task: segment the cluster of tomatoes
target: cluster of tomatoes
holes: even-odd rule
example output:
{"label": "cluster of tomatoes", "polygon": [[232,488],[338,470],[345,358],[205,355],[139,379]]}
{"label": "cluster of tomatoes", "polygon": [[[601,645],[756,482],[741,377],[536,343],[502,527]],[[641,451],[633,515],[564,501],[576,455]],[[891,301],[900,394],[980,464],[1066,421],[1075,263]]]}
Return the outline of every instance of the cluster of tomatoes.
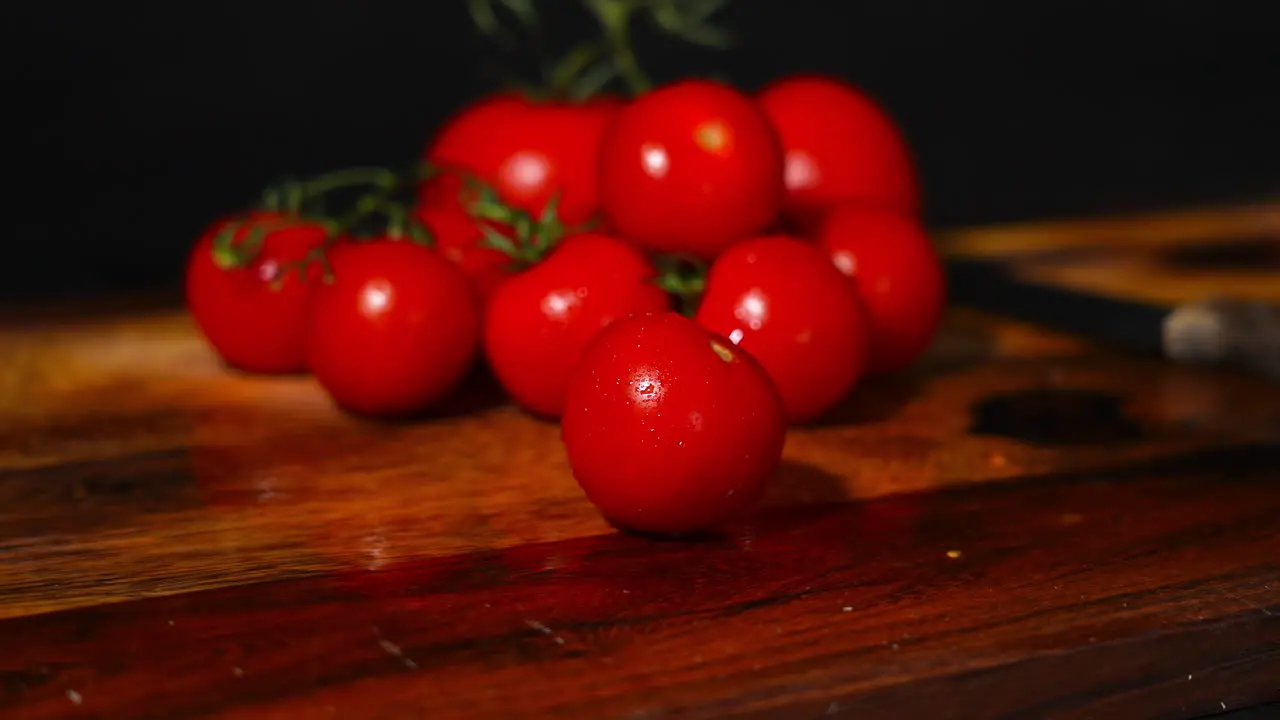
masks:
{"label": "cluster of tomatoes", "polygon": [[516,94],[495,95],[463,110],[438,131],[423,155],[430,174],[413,180],[413,203],[402,207],[371,194],[362,204],[394,219],[372,234],[354,235],[344,225],[279,206],[223,219],[200,240],[188,266],[189,305],[203,333],[229,365],[262,373],[309,371],[339,406],[362,415],[403,416],[430,409],[482,361],[516,405],[541,418],[559,420],[572,471],[590,499],[614,524],[638,530],[679,534],[713,526],[752,502],[780,462],[787,427],[820,419],[868,376],[900,370],[927,349],[937,328],[945,297],[941,265],[917,217],[918,191],[907,148],[893,123],[870,98],[842,80],[794,75],[751,95],[720,82],[684,79],[625,100],[609,97],[577,102],[535,100]]}

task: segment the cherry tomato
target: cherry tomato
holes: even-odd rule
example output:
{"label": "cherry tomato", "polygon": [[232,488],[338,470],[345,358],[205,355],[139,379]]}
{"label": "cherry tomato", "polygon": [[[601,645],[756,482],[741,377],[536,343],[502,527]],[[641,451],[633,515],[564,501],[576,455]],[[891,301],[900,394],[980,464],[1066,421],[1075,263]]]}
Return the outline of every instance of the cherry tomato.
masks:
{"label": "cherry tomato", "polygon": [[768,236],[739,243],[720,256],[710,269],[697,320],[708,329],[726,337],[759,360],[779,390],[788,420],[794,424],[813,420],[845,398],[864,373],[868,363],[867,324],[855,286],[834,267],[827,256],[813,243],[789,236]]}
{"label": "cherry tomato", "polygon": [[793,227],[805,233],[813,232],[824,210],[841,201],[857,201],[914,215],[919,205],[917,180],[906,142],[891,118],[872,99],[848,83],[838,79],[808,75],[783,79],[763,88],[757,99],[780,134],[785,151],[786,213]]}
{"label": "cherry tomato", "polygon": [[539,102],[514,94],[500,94],[481,101],[460,112],[443,127],[424,152],[426,161],[445,171],[438,181],[424,184],[422,200],[427,205],[455,204],[463,187],[460,173],[469,173],[490,184],[503,201],[537,216],[558,192],[558,215],[565,224],[579,224],[591,219],[599,210],[597,172],[600,137],[622,104],[620,100],[604,96],[581,103]]}
{"label": "cherry tomato", "polygon": [[926,351],[938,330],[946,302],[945,274],[938,255],[919,221],[893,212],[848,204],[831,210],[820,227],[818,239],[838,269],[855,280],[868,313],[871,350],[870,371],[881,373],[898,370],[910,364]]}
{"label": "cherry tomato", "polygon": [[590,340],[569,382],[561,432],[574,476],[592,503],[617,526],[643,532],[680,534],[711,530],[748,506],[759,494],[779,464],[785,440],[785,424],[778,394],[760,365],[741,349],[674,312],[619,319]]}
{"label": "cherry tomato", "polygon": [[[328,230],[320,224],[275,213],[258,212],[241,219],[224,219],[211,226],[197,241],[189,257],[186,272],[186,296],[188,306],[198,327],[217,353],[231,366],[257,373],[291,373],[305,370],[305,340],[308,304],[319,274],[311,271],[305,277],[297,272],[287,272],[288,265],[302,260],[307,253],[325,242]],[[252,262],[242,267],[224,270],[215,263],[213,251],[215,239],[231,222],[241,223],[233,237],[233,243],[242,244],[254,227],[263,233],[261,246]]]}
{"label": "cherry tomato", "polygon": [[656,271],[640,251],[619,239],[599,234],[583,234],[567,238],[546,260],[503,284],[492,297],[485,316],[484,345],[490,368],[517,404],[537,415],[555,419],[561,414],[570,373],[587,342],[601,329],[620,318],[669,310],[669,297],[654,281]]}
{"label": "cherry tomato", "polygon": [[483,304],[491,296],[496,287],[512,274],[513,260],[506,253],[482,245],[484,235],[479,222],[473,218],[459,205],[420,205],[415,208],[416,218],[430,233],[440,254],[458,266],[471,281],[478,297]]}
{"label": "cherry tomato", "polygon": [[375,239],[338,245],[329,253],[333,282],[319,286],[315,294],[308,338],[308,361],[316,378],[339,406],[361,414],[398,417],[422,411],[447,395],[473,366],[479,349],[480,313],[467,277],[453,264],[429,248],[401,240]]}
{"label": "cherry tomato", "polygon": [[759,107],[744,95],[729,86],[706,80],[683,80],[641,96],[621,111],[605,133],[600,152],[600,198],[605,218],[620,235],[644,247],[665,252],[677,252],[710,259],[737,240],[763,232],[778,216],[784,194],[782,152],[778,136]]}

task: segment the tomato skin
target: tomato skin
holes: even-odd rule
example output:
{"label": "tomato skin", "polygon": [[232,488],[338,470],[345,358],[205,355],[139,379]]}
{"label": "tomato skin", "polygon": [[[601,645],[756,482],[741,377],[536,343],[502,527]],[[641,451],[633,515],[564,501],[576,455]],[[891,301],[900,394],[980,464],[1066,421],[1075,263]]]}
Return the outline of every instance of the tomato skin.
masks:
{"label": "tomato skin", "polygon": [[492,186],[502,201],[538,217],[554,194],[560,193],[558,211],[560,219],[569,226],[590,220],[599,210],[597,172],[599,143],[606,127],[623,104],[620,99],[604,96],[581,103],[535,101],[516,94],[498,94],[482,100],[458,113],[443,126],[424,152],[424,159],[442,170],[444,174],[422,186],[421,202],[428,205],[455,205],[464,187],[461,172],[471,173]]}
{"label": "tomato skin", "polygon": [[623,240],[600,234],[583,234],[567,238],[546,260],[504,283],[491,298],[485,314],[484,347],[489,367],[516,404],[535,415],[551,419],[560,417],[571,372],[588,341],[611,322],[633,315],[668,311],[671,300],[654,281],[656,271],[642,253]]}
{"label": "tomato skin", "polygon": [[815,419],[845,398],[868,368],[868,324],[855,286],[834,267],[826,254],[814,244],[798,238],[778,235],[749,240],[732,247],[718,258],[708,273],[706,289],[696,319],[709,330],[728,338],[759,361],[778,388],[789,423],[804,423]]}
{"label": "tomato skin", "polygon": [[595,335],[584,351],[570,381],[562,423],[562,436],[574,476],[588,497],[604,516],[622,528],[651,533],[680,534],[711,530],[743,510],[756,499],[780,463],[786,431],[780,399],[763,369],[746,353],[674,312],[620,319]]}
{"label": "tomato skin", "polygon": [[683,80],[642,95],[619,113],[606,132],[600,150],[600,201],[606,221],[621,235],[643,247],[659,251],[686,253],[708,260],[739,239],[763,232],[778,216],[784,193],[782,152],[779,137],[753,100],[727,85],[705,80]]}
{"label": "tomato skin", "polygon": [[459,205],[418,205],[415,210],[416,219],[430,232],[438,252],[459,267],[471,281],[476,294],[482,305],[491,296],[495,289],[513,273],[513,259],[505,253],[483,245],[484,235],[479,221],[473,218]]}
{"label": "tomato skin", "polygon": [[375,239],[338,245],[329,253],[334,282],[321,285],[314,295],[308,339],[308,360],[315,377],[340,407],[359,414],[395,417],[421,412],[453,390],[473,366],[479,348],[480,316],[471,285],[459,269],[431,249],[403,240]]}
{"label": "tomato skin", "polygon": [[909,366],[927,350],[938,331],[946,304],[946,279],[941,260],[920,221],[894,212],[851,204],[832,209],[821,224],[817,239],[839,270],[855,280],[867,311],[871,341],[870,371],[877,373],[893,372]]}
{"label": "tomato skin", "polygon": [[320,275],[318,266],[310,268],[305,280],[296,271],[286,272],[277,289],[272,286],[280,276],[285,264],[302,260],[307,253],[325,242],[328,230],[320,224],[303,220],[292,221],[280,213],[254,212],[243,218],[244,224],[234,238],[240,243],[255,224],[270,223],[274,229],[267,230],[257,257],[245,267],[225,270],[215,264],[212,252],[215,237],[233,218],[223,219],[210,226],[194,245],[187,263],[185,289],[188,308],[205,338],[227,364],[245,371],[266,374],[295,373],[305,371],[305,340],[309,302]]}
{"label": "tomato skin", "polygon": [[756,97],[780,135],[785,154],[786,200],[784,210],[791,225],[806,235],[815,229],[824,211],[840,202],[854,201],[916,215],[920,204],[918,183],[907,143],[892,119],[873,99],[843,80],[815,75],[800,75],[782,79],[763,88]]}

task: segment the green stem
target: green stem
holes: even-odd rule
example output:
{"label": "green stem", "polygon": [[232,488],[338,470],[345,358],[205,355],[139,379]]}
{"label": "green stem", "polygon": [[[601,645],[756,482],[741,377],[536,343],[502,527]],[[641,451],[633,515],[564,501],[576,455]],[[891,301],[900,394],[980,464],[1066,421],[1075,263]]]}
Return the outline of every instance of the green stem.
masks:
{"label": "green stem", "polygon": [[610,46],[602,42],[587,42],[572,48],[566,56],[546,73],[548,88],[552,97],[572,97],[576,85],[590,66],[596,63],[609,52]]}
{"label": "green stem", "polygon": [[263,190],[259,206],[264,210],[271,212],[280,212],[282,204],[282,191],[281,187],[277,185],[267,187]]}
{"label": "green stem", "polygon": [[404,208],[384,194],[374,192],[360,197],[351,212],[341,218],[335,225],[336,229],[340,232],[346,232],[362,220],[376,213],[381,215],[386,220],[387,236],[392,237],[398,237],[403,234],[405,220],[407,214]]}
{"label": "green stem", "polygon": [[277,212],[289,215],[296,215],[300,214],[304,201],[303,185],[294,178],[287,178],[266,188],[262,193],[260,203],[261,208],[270,212]]}
{"label": "green stem", "polygon": [[394,239],[403,239],[406,233],[407,217],[407,213],[405,209],[402,205],[391,203],[387,203],[384,209],[387,219],[387,226],[386,233],[387,237]]}
{"label": "green stem", "polygon": [[283,186],[283,211],[292,215],[300,214],[306,195],[302,185],[294,181],[288,181]]}
{"label": "green stem", "polygon": [[493,7],[487,0],[468,0],[467,7],[473,22],[480,34],[495,40],[503,39],[501,27]]}
{"label": "green stem", "polygon": [[326,214],[324,199],[326,194],[336,190],[352,187],[371,186],[385,193],[395,190],[401,179],[390,169],[378,167],[358,167],[329,172],[302,182],[289,178],[267,188],[263,191],[259,205],[262,209],[297,216],[305,215],[322,216]]}
{"label": "green stem", "polygon": [[631,89],[633,95],[641,95],[652,89],[653,85],[641,67],[632,47],[630,39],[630,28],[631,20],[637,8],[637,0],[590,0],[589,5],[601,25],[619,74]]}
{"label": "green stem", "polygon": [[363,185],[370,185],[385,190],[390,190],[398,184],[399,180],[395,172],[386,168],[378,167],[359,167],[340,170],[324,174],[300,184],[300,191],[304,197],[313,197],[344,188]]}

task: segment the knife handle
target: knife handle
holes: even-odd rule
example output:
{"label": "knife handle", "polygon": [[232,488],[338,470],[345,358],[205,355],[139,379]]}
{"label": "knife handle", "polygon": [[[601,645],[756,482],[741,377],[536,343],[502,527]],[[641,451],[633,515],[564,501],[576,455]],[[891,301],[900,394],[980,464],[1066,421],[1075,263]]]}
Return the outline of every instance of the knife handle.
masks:
{"label": "knife handle", "polygon": [[1280,380],[1280,304],[1214,297],[1178,306],[1166,316],[1163,326],[1163,343],[1166,356],[1176,361],[1199,364],[1233,364]]}

